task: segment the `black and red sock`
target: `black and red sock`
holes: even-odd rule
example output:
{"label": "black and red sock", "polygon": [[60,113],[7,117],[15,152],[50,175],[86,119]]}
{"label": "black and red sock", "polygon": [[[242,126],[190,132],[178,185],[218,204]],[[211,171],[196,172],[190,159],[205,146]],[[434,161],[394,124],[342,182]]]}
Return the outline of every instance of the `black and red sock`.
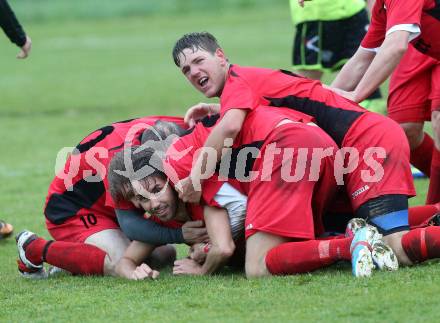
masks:
{"label": "black and red sock", "polygon": [[26,256],[29,261],[36,265],[46,262],[54,266],[61,268],[70,272],[73,274],[84,275],[103,275],[104,267],[104,261],[107,253],[95,246],[83,243],[68,242],[60,241],[48,241],[41,238],[37,238],[26,247]]}

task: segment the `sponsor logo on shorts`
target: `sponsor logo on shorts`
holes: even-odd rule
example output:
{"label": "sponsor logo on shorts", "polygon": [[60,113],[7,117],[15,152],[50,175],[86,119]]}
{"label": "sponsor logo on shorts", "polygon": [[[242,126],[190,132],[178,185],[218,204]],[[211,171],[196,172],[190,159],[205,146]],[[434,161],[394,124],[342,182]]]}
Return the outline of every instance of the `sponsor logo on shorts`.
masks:
{"label": "sponsor logo on shorts", "polygon": [[371,188],[367,185],[366,185],[364,186],[352,193],[352,198],[354,199],[360,195],[361,194],[365,192]]}
{"label": "sponsor logo on shorts", "polygon": [[249,230],[253,229],[253,225],[252,224],[248,224],[245,229],[245,230]]}
{"label": "sponsor logo on shorts", "polygon": [[306,48],[313,51],[318,52],[319,52],[319,46],[318,48],[316,44],[317,44],[319,40],[319,36],[315,36],[310,39],[306,41]]}

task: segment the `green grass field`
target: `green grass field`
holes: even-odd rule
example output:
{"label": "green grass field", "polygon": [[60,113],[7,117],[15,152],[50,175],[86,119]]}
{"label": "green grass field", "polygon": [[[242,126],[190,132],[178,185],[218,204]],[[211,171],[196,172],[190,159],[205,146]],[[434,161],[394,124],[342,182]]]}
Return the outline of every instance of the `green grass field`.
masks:
{"label": "green grass field", "polygon": [[[92,130],[111,122],[137,116],[157,114],[180,115],[187,107],[205,99],[193,90],[173,64],[170,52],[175,40],[185,32],[208,30],[216,35],[232,61],[245,65],[289,68],[292,33],[288,6],[266,6],[262,9],[245,6],[250,1],[241,1],[241,10],[202,11],[180,15],[176,13],[129,17],[90,19],[49,19],[41,21],[31,15],[25,26],[33,41],[33,52],[27,61],[19,61],[14,58],[17,51],[3,36],[0,40],[0,184],[0,218],[14,224],[17,232],[25,228],[47,237],[42,211],[48,186],[54,175],[55,156],[62,147],[74,145]],[[439,264],[434,262],[392,273],[377,272],[371,279],[353,279],[349,266],[342,265],[306,275],[247,281],[241,273],[224,272],[212,277],[174,277],[165,270],[158,281],[133,282],[114,278],[91,278],[64,276],[43,281],[27,281],[19,276],[15,266],[16,252],[14,239],[0,241],[0,322],[62,322],[66,321],[187,322],[283,321],[326,322],[379,321],[396,322],[435,321],[440,318],[436,300],[440,292]],[[427,185],[426,179],[416,182],[419,196],[411,200],[412,205],[423,203]],[[30,1],[25,1],[17,7],[24,8]],[[179,250],[182,257],[185,249],[182,245]]]}

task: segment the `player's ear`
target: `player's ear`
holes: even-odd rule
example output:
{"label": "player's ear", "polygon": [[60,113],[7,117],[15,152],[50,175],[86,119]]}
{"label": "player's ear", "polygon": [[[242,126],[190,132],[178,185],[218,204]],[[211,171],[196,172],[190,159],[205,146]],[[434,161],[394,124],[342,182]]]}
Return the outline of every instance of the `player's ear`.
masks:
{"label": "player's ear", "polygon": [[217,48],[215,52],[215,56],[216,56],[223,62],[227,62],[227,58],[224,52],[221,48]]}

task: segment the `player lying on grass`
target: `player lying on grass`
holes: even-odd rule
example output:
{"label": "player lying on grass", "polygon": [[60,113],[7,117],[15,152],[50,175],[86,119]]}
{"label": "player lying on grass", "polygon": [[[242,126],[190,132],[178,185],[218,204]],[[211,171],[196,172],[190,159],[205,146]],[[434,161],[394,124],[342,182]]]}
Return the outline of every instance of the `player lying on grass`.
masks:
{"label": "player lying on grass", "polygon": [[[320,241],[314,240],[291,243],[282,247],[289,253],[278,273],[302,273],[321,268],[342,259],[341,254],[344,249],[339,247],[351,240],[346,238],[341,240]],[[157,178],[147,178],[146,182],[140,181],[136,185],[144,185],[137,190],[131,186],[130,181],[125,180],[125,185],[121,185],[120,180],[117,186],[126,188],[113,192],[121,197],[125,195],[147,211],[151,213],[159,212],[159,216],[165,220],[173,217],[171,212],[164,217],[165,210],[180,210],[180,215],[173,215],[183,222],[189,216],[181,212],[186,208],[178,201],[175,193],[167,187],[169,199],[163,202],[156,192],[164,187],[164,174],[157,170]],[[168,149],[166,165],[174,160],[171,165],[175,172],[169,167],[165,167],[171,176],[184,176],[189,172],[194,151],[200,146],[210,129],[202,124],[198,124],[193,131],[183,136]],[[439,233],[439,228],[423,228],[427,225],[438,225],[438,215],[434,216],[439,210],[439,205],[412,207],[410,213],[410,221],[411,229],[417,229],[416,233],[429,239],[417,241],[423,246],[432,242],[432,236]],[[191,260],[187,259],[176,261],[174,269],[174,274],[207,274],[206,268],[203,264],[207,253],[210,249],[210,244],[204,243],[191,248]],[[130,272],[134,271],[140,261],[148,252],[148,246],[140,244],[134,242],[135,246],[127,251],[126,255],[121,263],[121,273],[125,276],[130,276]],[[332,215],[327,214],[326,229],[340,232],[344,230],[347,222],[352,216],[349,199],[346,198],[345,208],[340,213],[336,213],[334,205],[330,208],[334,211]],[[216,256],[224,259],[214,263],[219,265],[226,262],[228,257],[232,252],[233,241],[228,241],[230,234],[222,239],[216,237],[216,241],[222,241],[216,247]],[[132,157],[136,170],[144,167],[152,157],[152,151],[148,157],[143,157],[141,150],[137,155]],[[439,257],[436,247],[423,247],[427,251],[420,260]],[[235,191],[238,196],[234,207],[243,210],[245,201],[242,195]],[[244,227],[244,223],[235,221],[233,227],[235,233]],[[124,163],[121,158],[113,167],[125,169]],[[229,232],[226,227],[223,231],[217,227],[210,231],[216,234],[222,232]],[[186,151],[190,147],[189,156],[182,157],[181,152]],[[209,201],[211,195],[209,187],[205,196]],[[228,200],[231,205],[234,199],[234,195],[229,195]],[[160,166],[160,161],[156,161],[152,167]],[[228,220],[216,223],[228,225]],[[333,250],[333,252],[323,253],[319,251],[325,250]],[[266,114],[267,127],[271,126]],[[138,193],[143,191],[149,199]],[[164,205],[174,205],[171,207],[164,207]],[[215,180],[210,182],[215,185]],[[235,219],[243,219],[242,216]],[[346,217],[340,216],[345,213]]]}
{"label": "player lying on grass", "polygon": [[[144,192],[150,199],[137,194],[132,185],[133,178],[125,174],[121,175],[119,171],[127,171],[127,156],[120,152],[113,159],[110,165],[109,181],[113,198],[117,201],[129,201],[134,205],[143,210],[159,221],[163,222],[172,227],[180,227],[186,222],[192,220],[203,220],[208,230],[213,247],[209,250],[211,257],[217,253],[225,253],[231,256],[236,249],[236,243],[240,244],[242,240],[242,232],[245,212],[246,198],[234,188],[230,184],[213,180],[213,187],[210,191],[213,200],[222,208],[203,207],[196,205],[186,205],[177,199],[177,194],[167,182],[167,178],[163,172],[157,169],[146,177],[142,176],[134,182],[138,190],[145,191],[145,185],[152,192]],[[129,247],[117,268],[117,272],[123,277],[137,279],[150,277],[139,267],[142,259],[149,255],[154,245],[149,243],[134,241]],[[161,153],[149,148],[132,149],[126,153],[135,173],[141,170],[148,164],[156,168],[162,169]],[[228,240],[227,245],[222,242],[226,240],[216,240],[214,231],[217,227],[222,228],[218,222],[227,224],[225,235],[236,241]],[[205,266],[206,272],[211,272],[221,264],[212,264],[209,259]],[[160,125],[164,122],[158,122],[156,125],[160,139],[164,136]],[[212,124],[211,120],[206,119],[207,125]],[[229,263],[235,265],[235,260]],[[182,131],[175,133],[182,135]],[[239,247],[235,253],[239,253]]]}
{"label": "player lying on grass", "polygon": [[[273,269],[277,263],[286,261],[286,254],[295,250],[303,250],[307,244],[310,252],[302,257],[291,256],[298,263],[314,264],[300,268],[295,264],[290,271],[273,270],[271,274],[281,274],[306,272],[323,267],[339,260],[352,260],[353,272],[356,276],[369,276],[373,267],[372,255],[368,247],[372,248],[377,261],[390,269],[396,269],[397,265],[392,251],[383,244],[377,231],[371,227],[360,230],[353,243],[353,237],[331,241],[334,252],[324,259],[317,259],[320,242],[314,239],[324,231],[321,217],[332,198],[332,194],[336,189],[333,160],[333,154],[320,156],[319,160],[315,160],[315,169],[307,169],[301,178],[295,179],[290,175],[298,161],[298,148],[321,150],[325,149],[336,150],[336,145],[323,131],[314,125],[305,124],[312,118],[287,109],[268,109],[264,107],[251,112],[244,125],[241,136],[237,138],[229,158],[230,164],[219,166],[227,172],[220,175],[233,182],[237,180],[241,181],[240,186],[249,197],[247,205],[246,228],[247,243],[246,272],[249,277],[261,276],[268,273],[264,261],[266,253],[279,245],[287,250],[284,254],[274,253],[271,259]],[[139,202],[139,206],[149,213],[156,213],[163,221],[177,218],[182,221],[184,217],[178,215],[168,203],[155,196],[164,186],[166,173],[174,186],[182,178],[188,175],[194,157],[213,127],[207,127],[201,122],[192,131],[183,136],[170,147],[164,157],[164,173],[158,170],[161,166],[161,159],[152,164],[151,159],[152,152],[146,157],[140,153],[130,156],[136,171],[149,163],[156,168],[155,175],[136,174],[136,179],[121,175],[119,182],[112,179],[114,170],[126,170],[121,154],[111,162],[110,182],[112,193],[116,199],[121,198]],[[205,217],[206,223],[212,246],[207,256],[207,261],[201,266],[190,260],[180,260],[175,263],[174,274],[208,274],[226,261],[231,254],[232,243],[228,221],[215,222]],[[123,259],[124,276],[129,276],[139,263],[138,254],[142,259],[148,251],[148,247],[128,249]],[[203,199],[212,211],[213,206],[219,206],[215,198],[215,191],[221,183],[215,175],[204,182]],[[174,203],[183,207],[183,202],[177,202],[176,194],[167,186],[167,195],[174,198]],[[251,159],[243,159],[249,151],[249,147],[257,148],[261,153],[254,153]],[[273,156],[269,151],[274,147],[287,153],[282,156]],[[268,164],[256,155],[266,156],[270,159],[274,158],[268,169],[264,170]],[[247,174],[259,174],[250,180],[243,177]],[[298,163],[309,164],[306,158]],[[218,159],[211,156],[214,162]],[[236,170],[242,167],[242,172]]]}
{"label": "player lying on grass", "polygon": [[[251,67],[243,67],[231,64],[213,36],[208,33],[193,33],[185,35],[176,42],[173,51],[174,62],[193,86],[207,97],[220,97],[220,104],[201,104],[190,109],[185,116],[186,121],[190,123],[209,113],[220,113],[221,119],[205,142],[206,149],[214,149],[219,157],[225,138],[235,138],[241,130],[248,113],[260,105],[269,106],[273,109],[279,107],[287,107],[313,116],[317,125],[330,135],[339,147],[349,150],[353,148],[362,156],[371,154],[383,169],[382,179],[373,183],[363,180],[363,170],[366,165],[362,160],[357,168],[351,169],[352,163],[357,159],[355,155],[348,155],[343,182],[347,189],[356,216],[377,227],[387,243],[391,246],[402,264],[411,264],[414,260],[409,259],[405,251],[410,252],[412,238],[401,239],[408,233],[408,196],[415,195],[409,163],[409,147],[402,129],[390,119],[367,111],[356,104],[324,88],[320,82],[304,78],[285,71]],[[180,195],[184,201],[199,202],[200,192],[195,191],[194,186],[203,181],[199,169],[205,169],[206,163],[202,153],[195,163],[190,175],[181,182],[182,191]],[[375,147],[380,147],[380,152],[372,153]]]}
{"label": "player lying on grass", "polygon": [[[126,145],[139,144],[141,134],[158,120],[173,121],[182,125],[182,119],[171,117],[146,117],[114,123],[96,130],[81,141],[67,160],[63,170],[59,172],[50,185],[44,212],[48,231],[55,241],[46,240],[28,231],[24,231],[16,237],[19,255],[18,265],[19,271],[26,277],[40,278],[48,276],[43,267],[43,261],[74,274],[87,275],[115,275],[115,266],[132,239],[150,242],[156,245],[163,245],[167,242],[172,243],[192,243],[207,239],[206,230],[201,222],[189,222],[186,226],[176,229],[165,228],[143,218],[143,214],[129,204],[116,206],[111,198],[108,188],[107,170],[112,156]],[[158,249],[153,255],[162,259],[167,258],[169,263],[176,256],[173,246],[166,246]],[[122,233],[120,226],[129,228]]]}

